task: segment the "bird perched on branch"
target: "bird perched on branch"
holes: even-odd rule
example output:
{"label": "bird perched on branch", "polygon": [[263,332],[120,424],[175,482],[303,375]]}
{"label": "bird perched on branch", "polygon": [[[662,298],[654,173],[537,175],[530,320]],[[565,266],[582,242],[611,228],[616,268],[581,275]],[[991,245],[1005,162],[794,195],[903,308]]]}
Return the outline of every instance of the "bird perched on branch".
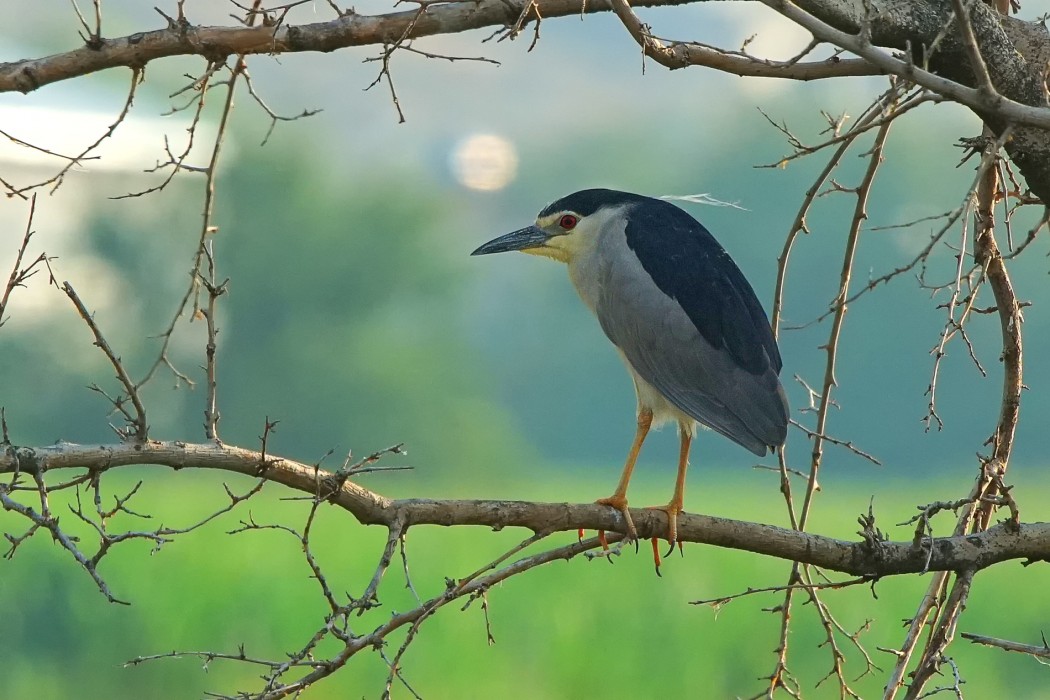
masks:
{"label": "bird perched on branch", "polygon": [[[641,447],[652,425],[676,420],[680,436],[680,452],[675,490],[669,504],[658,508],[668,515],[668,540],[673,548],[677,540],[677,516],[682,510],[690,446],[699,422],[761,457],[784,444],[789,410],[779,376],[782,362],[770,324],[750,284],[720,244],[697,220],[670,202],[616,190],[588,189],[563,197],[541,210],[534,224],[492,240],[473,251],[472,256],[517,250],[567,263],[570,279],[629,369],[637,394],[637,430],[615,493],[596,502],[613,507],[624,516],[627,541],[638,539],[625,494]],[[654,556],[660,561],[654,538]]]}

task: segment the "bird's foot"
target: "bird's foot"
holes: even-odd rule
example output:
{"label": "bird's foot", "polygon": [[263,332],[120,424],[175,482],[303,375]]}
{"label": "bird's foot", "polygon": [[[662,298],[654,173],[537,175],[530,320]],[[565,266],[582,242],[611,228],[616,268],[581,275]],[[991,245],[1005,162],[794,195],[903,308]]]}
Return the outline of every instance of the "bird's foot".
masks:
{"label": "bird's foot", "polygon": [[[679,513],[683,511],[682,504],[674,501],[664,506],[651,506],[646,508],[646,510],[659,510],[666,514],[668,521],[668,533],[667,540],[670,546],[666,553],[662,556],[667,557],[674,551],[676,544],[681,552],[683,547],[677,538],[677,517]],[[660,568],[662,561],[659,549],[658,538],[654,536],[651,541],[655,566],[657,575],[660,575]]]}
{"label": "bird's foot", "polygon": [[[626,531],[622,543],[627,544],[634,542],[637,548],[638,535],[628,508],[628,503],[626,497],[615,495],[606,498],[598,499],[595,503],[599,505],[603,505],[612,507],[619,511],[624,518]],[[599,537],[604,541],[604,531],[599,531]],[[603,541],[603,547],[607,548],[607,543]]]}
{"label": "bird's foot", "polygon": [[[639,545],[637,531],[629,511],[627,499],[622,496],[615,494],[608,498],[598,499],[595,504],[613,507],[623,516],[625,524],[625,534],[611,549],[604,530],[597,530],[599,542],[602,547],[601,551],[587,552],[585,556],[589,559],[598,558],[607,558],[611,564],[613,556],[619,555],[624,546],[633,542],[637,553]],[[581,539],[584,531],[580,530],[578,534]]]}

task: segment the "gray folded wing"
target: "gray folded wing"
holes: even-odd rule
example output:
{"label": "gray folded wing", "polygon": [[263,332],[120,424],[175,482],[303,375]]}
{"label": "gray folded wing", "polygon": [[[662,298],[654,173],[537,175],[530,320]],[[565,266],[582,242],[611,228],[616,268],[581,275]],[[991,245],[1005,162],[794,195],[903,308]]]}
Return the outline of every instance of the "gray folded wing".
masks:
{"label": "gray folded wing", "polygon": [[607,246],[600,267],[600,292],[594,309],[607,336],[618,346],[635,371],[679,409],[761,457],[770,448],[784,444],[789,409],[778,376],[782,363],[767,319],[751,287],[721,246],[695,219],[673,205],[667,204],[646,220],[632,215],[625,231]]}

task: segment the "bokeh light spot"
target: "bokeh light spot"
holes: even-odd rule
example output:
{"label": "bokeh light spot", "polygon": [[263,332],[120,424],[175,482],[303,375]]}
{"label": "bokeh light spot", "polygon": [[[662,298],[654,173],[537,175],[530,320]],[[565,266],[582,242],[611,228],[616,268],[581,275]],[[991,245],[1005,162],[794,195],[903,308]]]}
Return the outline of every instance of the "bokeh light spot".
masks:
{"label": "bokeh light spot", "polygon": [[517,171],[518,159],[516,150],[511,142],[504,138],[493,134],[474,134],[464,139],[457,144],[451,156],[451,163],[454,176],[461,185],[470,189],[488,191],[502,189],[514,180]]}

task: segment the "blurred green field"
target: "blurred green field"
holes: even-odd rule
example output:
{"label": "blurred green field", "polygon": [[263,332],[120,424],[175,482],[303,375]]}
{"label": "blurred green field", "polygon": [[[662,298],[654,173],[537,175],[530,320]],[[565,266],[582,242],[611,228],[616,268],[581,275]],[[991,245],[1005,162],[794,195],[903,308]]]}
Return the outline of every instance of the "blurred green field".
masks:
{"label": "blurred green field", "polygon": [[[279,657],[302,646],[319,625],[325,608],[294,537],[274,529],[227,536],[250,513],[257,523],[301,526],[308,504],[275,485],[235,511],[151,555],[145,543],[123,546],[104,562],[102,572],[117,596],[132,601],[131,607],[106,603],[86,574],[44,536],[36,536],[0,565],[0,598],[8,602],[3,614],[4,698],[185,698],[257,688],[260,668],[218,660],[164,659],[125,669],[121,664],[132,657],[176,650],[235,652],[242,643],[250,656]],[[689,602],[784,583],[789,563],[693,544],[665,564],[663,578],[654,576],[647,546],[614,562],[578,560],[555,563],[509,580],[489,593],[491,628],[497,644],[487,645],[482,608],[450,605],[424,624],[402,662],[405,679],[425,698],[746,697],[762,690],[759,678],[772,670],[780,616],[762,611],[779,603],[780,594],[763,594],[732,602],[718,611]],[[1047,619],[1048,567],[1007,563],[978,576],[959,630],[1038,643]],[[408,553],[413,583],[422,597],[440,594],[446,577],[461,577],[493,559],[529,533],[428,527],[410,531]],[[880,483],[874,493],[858,485],[836,485],[818,498],[813,530],[850,538],[872,495],[879,524],[894,539],[906,538],[910,529],[893,526],[910,515],[916,502],[951,497],[963,489],[929,479]],[[113,525],[128,528],[183,526],[224,501],[220,475],[143,468],[107,478],[112,494],[131,487],[138,476],[147,481],[132,508],[157,516],[144,524],[121,514]],[[912,577],[878,582],[875,599],[867,587],[824,593],[824,599],[847,631],[871,625],[860,637],[878,665],[888,669],[892,657],[876,647],[895,648],[927,579]],[[315,530],[316,551],[334,591],[360,595],[378,561],[385,532],[358,525],[341,509],[324,507]],[[966,697],[1047,698],[1048,670],[1031,658],[957,642],[950,650],[964,677]],[[688,507],[715,515],[783,524],[783,505],[770,476],[758,471],[719,476],[717,490],[704,499],[697,474]],[[792,622],[790,667],[802,681],[805,698],[839,697],[832,679],[815,688],[832,663],[812,606],[796,605]],[[462,495],[557,500],[589,500],[609,475],[544,472],[500,485],[464,484]],[[379,697],[388,670],[376,651],[367,651],[306,695],[312,698]],[[379,591],[383,607],[361,617],[354,631],[364,633],[415,602],[396,563]],[[665,479],[649,470],[632,492],[635,503],[660,502]],[[385,493],[407,490],[412,473],[372,475],[367,484]],[[884,674],[876,671],[852,686],[865,698],[880,696]],[[865,670],[861,657],[841,638],[851,681]],[[1024,509],[1027,493],[1045,492],[1045,484],[1025,483],[1020,472],[1017,494]],[[9,514],[0,514],[2,530],[13,531],[17,524]],[[568,542],[575,535],[563,532],[547,541],[550,546]],[[62,524],[87,536],[67,513]],[[234,491],[248,489],[249,481],[233,477]],[[394,685],[393,697],[412,697],[403,686]],[[404,636],[391,637],[393,655]]]}

